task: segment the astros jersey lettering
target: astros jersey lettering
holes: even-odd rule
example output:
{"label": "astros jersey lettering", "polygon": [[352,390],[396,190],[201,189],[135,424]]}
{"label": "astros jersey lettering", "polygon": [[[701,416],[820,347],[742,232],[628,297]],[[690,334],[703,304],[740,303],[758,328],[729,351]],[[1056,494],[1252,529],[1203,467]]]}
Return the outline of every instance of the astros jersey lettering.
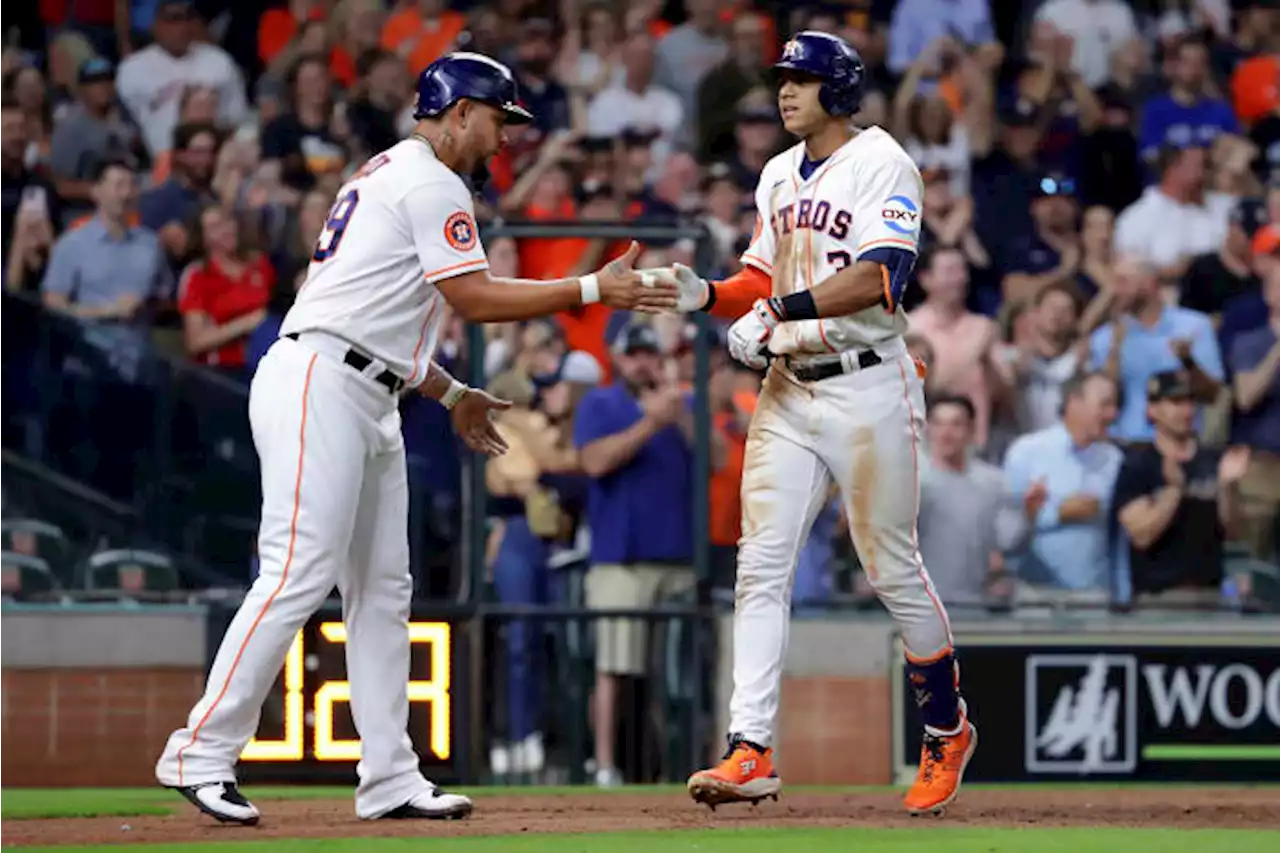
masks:
{"label": "astros jersey lettering", "polygon": [[[343,598],[351,711],[362,742],[355,810],[360,817],[379,817],[431,791],[407,733],[410,650],[407,621],[413,586],[409,571],[407,475],[396,377],[413,387],[425,380],[447,308],[434,282],[487,267],[467,189],[424,142],[409,139],[372,158],[337,194],[295,304],[283,323],[281,335],[258,364],[249,395],[249,418],[261,465],[262,493],[258,574],[224,637],[209,674],[206,690],[183,726],[171,735],[155,771],[163,785],[188,788],[234,782],[234,766],[255,733],[262,705],[300,628],[337,586]],[[431,803],[465,808],[467,800],[451,795]],[[244,814],[249,806],[221,803]]]}
{"label": "astros jersey lettering", "polygon": [[[763,170],[755,195],[761,225],[741,261],[772,276],[775,297],[809,289],[876,248],[900,248],[914,253],[918,250],[923,194],[922,179],[913,161],[889,134],[875,126],[859,133],[822,163],[806,180],[799,172],[805,149],[802,142],[770,160]],[[769,349],[776,354],[827,354],[895,339],[906,330],[905,312],[874,306],[850,316],[785,323],[775,331]]]}
{"label": "astros jersey lettering", "polygon": [[372,158],[339,192],[318,243],[298,298],[282,325],[282,334],[319,330],[337,335],[386,363],[388,368],[412,387],[425,378],[447,307],[433,282],[489,266],[478,236],[470,193],[460,177],[438,161],[429,145],[411,138]]}
{"label": "astros jersey lettering", "polygon": [[[951,638],[945,609],[937,597],[916,547],[918,480],[924,425],[923,384],[902,338],[907,323],[901,308],[889,300],[848,316],[782,323],[774,329],[768,348],[778,356],[766,378],[748,435],[742,490],[742,534],[738,554],[738,585],[734,629],[734,690],[730,706],[730,730],[761,746],[773,744],[787,636],[791,583],[797,552],[834,485],[838,487],[854,545],[867,578],[896,621],[912,657],[930,661],[950,652]],[[777,156],[765,166],[756,194],[761,224],[741,261],[771,276],[775,297],[813,288],[854,262],[887,247],[916,252],[922,206],[922,182],[914,164],[886,132],[873,128],[861,131],[806,177],[802,177],[803,143]],[[792,371],[797,364],[839,361],[851,367],[844,374],[802,383]],[[879,361],[862,366],[857,355],[873,353]]]}

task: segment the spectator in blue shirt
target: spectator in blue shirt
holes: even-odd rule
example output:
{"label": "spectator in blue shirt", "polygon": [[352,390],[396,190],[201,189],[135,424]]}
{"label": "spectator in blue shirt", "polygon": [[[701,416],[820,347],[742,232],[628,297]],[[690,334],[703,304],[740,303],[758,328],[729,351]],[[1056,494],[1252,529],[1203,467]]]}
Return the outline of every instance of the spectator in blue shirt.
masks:
{"label": "spectator in blue shirt", "polygon": [[204,205],[216,201],[210,188],[220,140],[213,125],[189,123],[177,125],[173,135],[173,164],[171,176],[162,183],[143,193],[138,203],[141,224],[158,235],[167,253],[175,264],[186,258],[192,248],[189,226]]}
{"label": "spectator in blue shirt", "polygon": [[[966,47],[983,45],[995,40],[990,14],[990,7],[987,0],[902,0],[894,7],[889,28],[887,68],[896,75],[902,75],[917,57],[931,44],[943,37],[951,37]],[[927,88],[931,91],[937,84],[931,82]]]}
{"label": "spectator in blue shirt", "polygon": [[1152,163],[1163,146],[1182,148],[1194,146],[1209,147],[1220,133],[1238,134],[1241,128],[1227,100],[1210,96],[1207,91],[1209,76],[1209,54],[1206,45],[1197,37],[1190,37],[1175,46],[1169,92],[1150,99],[1144,106],[1140,121],[1140,147],[1143,157]]}
{"label": "spectator in blue shirt", "polygon": [[1252,448],[1249,469],[1240,484],[1244,534],[1256,559],[1274,561],[1277,556],[1275,535],[1280,514],[1280,257],[1272,254],[1260,258],[1259,268],[1263,275],[1263,298],[1267,306],[1266,324],[1238,336],[1233,343],[1230,360],[1234,381],[1234,397],[1238,412],[1232,441]]}
{"label": "spectator in blue shirt", "polygon": [[[590,567],[586,580],[586,606],[596,610],[634,610],[652,608],[666,598],[692,588],[694,578],[689,566],[692,554],[691,454],[688,442],[685,395],[677,386],[663,383],[663,364],[656,332],[647,325],[633,324],[623,331],[615,344],[616,383],[587,393],[580,402],[574,424],[574,445],[579,449],[581,468],[591,479],[586,516],[591,535]],[[594,728],[597,785],[612,786],[622,782],[614,756],[619,678],[643,676],[647,668],[647,630],[643,621],[609,619],[598,622]]]}
{"label": "spectator in blue shirt", "polygon": [[53,247],[46,276],[42,285],[44,303],[50,308],[101,324],[129,325],[142,322],[147,301],[151,298],[172,296],[173,282],[155,234],[144,227],[131,227],[126,217],[135,197],[135,174],[121,161],[106,161],[98,167],[94,182],[95,216],[58,239]]}
{"label": "spectator in blue shirt", "polygon": [[1188,373],[1196,401],[1202,404],[1214,403],[1221,388],[1223,365],[1212,323],[1208,316],[1196,311],[1165,304],[1154,269],[1146,261],[1126,256],[1116,264],[1114,279],[1115,308],[1121,313],[1114,321],[1095,330],[1090,339],[1091,368],[1108,372],[1121,386],[1122,409],[1112,431],[1113,438],[1126,442],[1150,441],[1154,436],[1154,428],[1146,416],[1146,382],[1156,373],[1181,369]]}
{"label": "spectator in blue shirt", "polygon": [[1065,384],[1061,423],[1023,436],[1014,442],[1005,457],[1004,470],[1009,489],[1025,506],[1031,523],[1023,537],[1007,552],[1007,566],[1025,583],[1072,590],[1109,589],[1116,570],[1116,554],[1110,519],[1110,505],[1115,479],[1124,459],[1120,449],[1107,441],[1107,430],[1117,414],[1117,386],[1109,376],[1097,371],[1075,377]]}

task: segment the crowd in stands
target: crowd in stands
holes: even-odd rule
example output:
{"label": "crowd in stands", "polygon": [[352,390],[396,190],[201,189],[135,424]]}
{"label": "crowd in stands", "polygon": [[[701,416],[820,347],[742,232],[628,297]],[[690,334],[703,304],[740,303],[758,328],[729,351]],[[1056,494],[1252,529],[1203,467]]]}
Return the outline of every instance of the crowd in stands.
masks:
{"label": "crowd in stands", "polygon": [[[869,87],[856,123],[888,128],[918,163],[926,187],[921,252],[907,300],[910,350],[928,367],[929,429],[921,491],[920,550],[945,601],[998,609],[1038,589],[1093,592],[1123,608],[1170,600],[1249,605],[1249,580],[1223,572],[1232,541],[1255,562],[1276,563],[1280,471],[1280,5],[1272,0],[1048,0],[1013,4],[978,0],[848,0],[818,4],[701,0],[493,0],[291,0],[266,4],[137,0],[127,3],[42,0],[7,34],[3,60],[3,286],[75,316],[127,381],[139,347],[167,347],[242,384],[277,334],[343,179],[411,128],[413,81],[420,68],[450,49],[480,50],[511,64],[536,123],[513,138],[477,187],[481,220],[703,223],[712,245],[699,270],[712,278],[734,273],[757,220],[752,194],[763,163],[786,146],[766,71],[788,34],[807,28],[839,34],[861,51]],[[492,519],[487,561],[498,598],[517,604],[560,600],[559,562],[589,560],[586,601],[602,607],[645,606],[690,588],[692,326],[669,316],[647,323],[593,305],[540,322],[486,327],[483,366],[493,391],[517,403],[500,421],[513,449],[486,469]],[[731,588],[745,437],[760,377],[729,362],[715,325],[710,333],[712,587]],[[796,604],[864,593],[845,531],[849,520],[833,495],[798,558]],[[555,237],[487,241],[493,272],[537,279],[592,271],[622,248],[609,240]],[[405,398],[411,476],[432,504],[456,502],[458,451],[436,406]],[[639,666],[640,630],[624,623],[598,653],[602,684]],[[693,241],[648,242],[640,265],[695,262]],[[439,357],[456,370],[468,357],[462,323],[452,322]],[[534,690],[528,672],[511,672],[512,691]],[[514,740],[534,734],[532,718],[512,722]]]}

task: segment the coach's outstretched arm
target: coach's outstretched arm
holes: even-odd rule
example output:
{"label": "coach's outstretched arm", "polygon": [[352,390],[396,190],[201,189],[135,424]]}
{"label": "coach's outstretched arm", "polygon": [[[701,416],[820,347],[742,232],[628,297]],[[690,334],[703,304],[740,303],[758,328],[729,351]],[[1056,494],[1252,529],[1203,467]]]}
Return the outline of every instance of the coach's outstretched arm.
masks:
{"label": "coach's outstretched arm", "polygon": [[669,281],[643,278],[632,266],[641,248],[634,240],[624,255],[610,262],[596,272],[583,277],[551,281],[493,278],[485,268],[438,280],[436,286],[451,306],[467,321],[483,323],[518,321],[542,316],[596,302],[615,308],[652,313],[673,309],[676,305],[677,287]]}

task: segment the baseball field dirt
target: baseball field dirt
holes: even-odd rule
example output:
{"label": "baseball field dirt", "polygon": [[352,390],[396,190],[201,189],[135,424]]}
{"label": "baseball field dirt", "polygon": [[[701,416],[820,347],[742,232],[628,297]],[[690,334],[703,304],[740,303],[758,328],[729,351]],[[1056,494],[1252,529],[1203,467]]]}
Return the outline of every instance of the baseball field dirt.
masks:
{"label": "baseball field dirt", "polygon": [[[797,831],[792,840],[807,831],[912,830],[927,834],[942,830],[1093,828],[1103,832],[1117,829],[1216,830],[1212,833],[1183,832],[1197,850],[1219,849],[1202,838],[1226,830],[1271,830],[1263,833],[1243,832],[1222,849],[1236,853],[1279,848],[1280,832],[1280,787],[1073,788],[982,788],[967,790],[943,818],[911,818],[901,810],[898,791],[785,792],[780,801],[751,806],[723,806],[714,813],[669,790],[602,793],[591,790],[556,794],[486,793],[477,796],[475,813],[469,820],[449,822],[388,821],[362,822],[354,817],[350,799],[260,799],[263,818],[259,827],[222,827],[161,792],[153,804],[172,805],[173,813],[83,817],[14,818],[7,808],[2,834],[4,846],[72,846],[80,850],[120,845],[146,849],[220,850],[225,849],[382,849],[372,838],[414,838],[416,849],[438,850],[429,840],[475,837],[476,844],[444,845],[450,850],[577,850],[577,844],[537,846],[534,838],[550,834],[613,834],[640,842],[617,847],[598,835],[588,849],[694,849],[678,842],[683,835],[735,837],[731,849],[741,850],[751,835],[763,841],[759,849],[777,849],[778,839],[769,842],[750,830],[787,829]],[[1017,832],[1021,840],[1011,847],[984,842],[972,849],[1035,851],[1034,833]],[[1049,845],[1045,850],[1124,849],[1068,842],[1067,846]],[[844,843],[805,845],[808,850],[848,849],[849,836]],[[317,843],[319,839],[364,839],[356,846]],[[697,850],[720,850],[720,844],[696,844]],[[283,839],[311,841],[296,847]],[[897,833],[902,842],[915,832]],[[897,843],[893,851],[915,848]],[[1162,853],[1174,848],[1161,843]],[[728,833],[706,830],[747,830]]]}

